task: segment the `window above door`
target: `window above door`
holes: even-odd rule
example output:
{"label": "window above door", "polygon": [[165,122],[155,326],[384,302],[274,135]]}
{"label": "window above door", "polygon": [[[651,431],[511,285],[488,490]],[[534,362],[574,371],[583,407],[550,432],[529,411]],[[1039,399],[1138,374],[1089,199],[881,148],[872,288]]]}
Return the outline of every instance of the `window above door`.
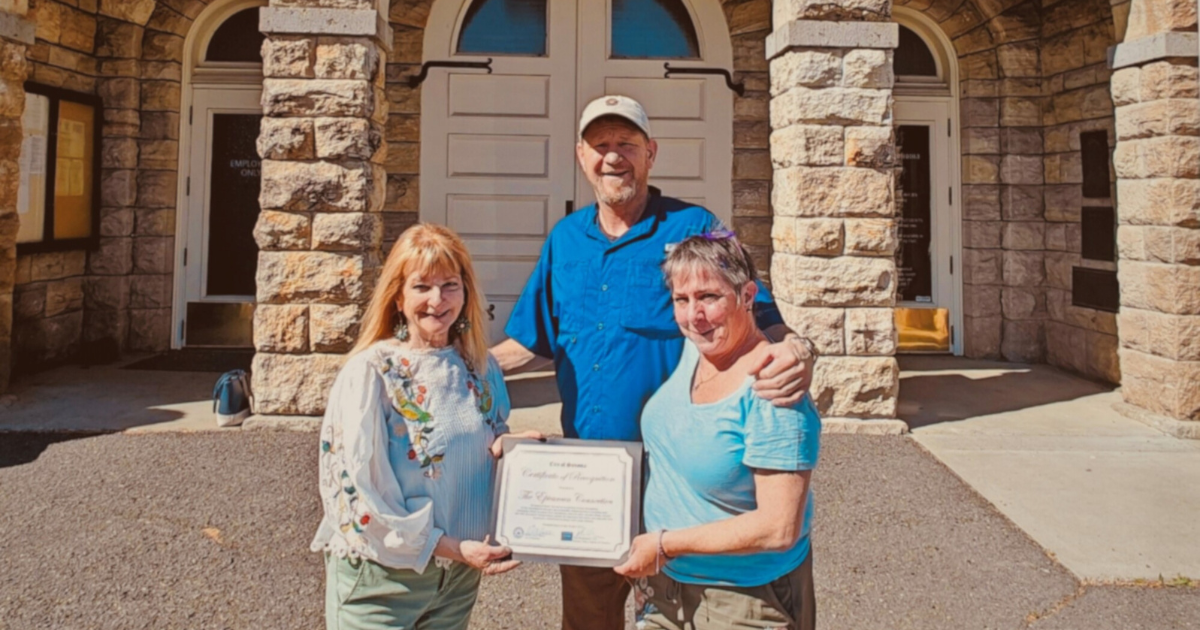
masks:
{"label": "window above door", "polygon": [[654,58],[659,59],[700,59],[698,36],[691,15],[682,0],[611,0],[611,57],[619,59]]}
{"label": "window above door", "polygon": [[456,51],[461,54],[489,54],[535,56],[545,56],[547,49],[547,0],[475,0],[468,9],[462,21]]}

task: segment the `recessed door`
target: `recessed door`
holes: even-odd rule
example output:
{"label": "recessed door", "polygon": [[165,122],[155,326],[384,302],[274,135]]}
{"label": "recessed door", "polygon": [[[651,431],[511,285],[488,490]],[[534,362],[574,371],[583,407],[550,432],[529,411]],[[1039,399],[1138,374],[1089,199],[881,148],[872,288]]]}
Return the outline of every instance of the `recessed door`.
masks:
{"label": "recessed door", "polygon": [[897,253],[898,283],[898,302],[896,312],[900,352],[953,352],[957,345],[956,286],[951,235],[953,194],[950,159],[951,122],[949,103],[943,100],[899,101],[895,104],[896,140],[901,167],[898,189],[899,246]]}
{"label": "recessed door", "polygon": [[490,332],[493,340],[504,339],[503,328],[553,225],[567,214],[594,201],[591,188],[574,163],[578,118],[586,103],[607,93],[633,96],[645,105],[661,149],[650,180],[666,194],[703,204],[726,220],[732,213],[732,95],[720,77],[664,78],[664,64],[732,68],[731,45],[719,3],[698,12],[681,0],[474,0],[455,5],[435,3],[426,33],[425,60],[482,61],[491,58],[491,74],[477,69],[433,69],[422,86],[420,211],[422,220],[446,224],[462,235],[472,253],[491,313]]}
{"label": "recessed door", "polygon": [[256,88],[198,89],[194,91],[192,110],[190,172],[185,184],[188,209],[187,243],[184,253],[184,317],[181,326],[183,344],[189,346],[248,347],[252,345],[252,321],[255,298],[258,250],[253,234],[259,212],[260,162],[256,147],[262,113],[259,103],[260,89]]}

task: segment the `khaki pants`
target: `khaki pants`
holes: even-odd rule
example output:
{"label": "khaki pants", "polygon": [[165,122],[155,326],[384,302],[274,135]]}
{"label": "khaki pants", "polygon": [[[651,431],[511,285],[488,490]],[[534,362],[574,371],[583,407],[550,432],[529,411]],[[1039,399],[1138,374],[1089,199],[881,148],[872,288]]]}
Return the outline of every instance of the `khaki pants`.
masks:
{"label": "khaki pants", "polygon": [[481,572],[456,561],[444,570],[431,560],[424,573],[385,567],[369,560],[341,558],[326,553],[326,630],[466,630],[480,584]]}
{"label": "khaki pants", "polygon": [[644,617],[646,630],[706,630],[786,628],[790,630],[811,630],[815,628],[816,610],[812,571],[812,552],[798,568],[768,584],[755,587],[730,587],[679,583],[663,574],[649,578],[647,600],[657,609]]}
{"label": "khaki pants", "polygon": [[624,577],[617,574],[610,568],[600,568],[560,565],[562,585],[563,630],[625,630],[625,606],[631,587]]}

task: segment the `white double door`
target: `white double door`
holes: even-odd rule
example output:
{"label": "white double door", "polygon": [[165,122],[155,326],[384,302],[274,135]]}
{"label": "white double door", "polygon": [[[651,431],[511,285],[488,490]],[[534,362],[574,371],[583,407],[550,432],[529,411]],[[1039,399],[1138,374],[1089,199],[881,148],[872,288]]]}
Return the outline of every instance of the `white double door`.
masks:
{"label": "white double door", "polygon": [[[454,53],[462,11],[446,10],[444,18],[432,14],[425,44],[425,60],[482,61],[491,56],[491,74],[477,69],[433,69],[422,88],[420,219],[447,225],[462,235],[470,250],[488,302],[492,340],[503,339],[503,327],[537,259],[544,240],[556,222],[570,212],[594,202],[590,186],[575,164],[578,116],[589,101],[607,94],[623,94],[639,100],[646,109],[660,150],[650,181],[667,195],[701,203],[728,221],[732,198],[732,93],[720,77],[693,76],[664,78],[664,59],[611,58],[610,3],[603,0],[550,0],[545,56],[460,55]],[[700,40],[701,59],[671,60],[671,66],[729,67],[733,60],[722,16],[719,29],[713,28]]]}

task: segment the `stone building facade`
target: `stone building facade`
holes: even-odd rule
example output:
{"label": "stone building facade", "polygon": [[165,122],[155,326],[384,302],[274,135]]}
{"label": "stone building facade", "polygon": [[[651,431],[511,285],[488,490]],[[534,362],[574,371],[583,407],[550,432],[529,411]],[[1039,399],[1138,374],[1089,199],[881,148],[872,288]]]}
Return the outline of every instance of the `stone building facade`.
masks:
{"label": "stone building facade", "polygon": [[[721,0],[673,0],[697,22],[703,57],[725,59],[744,92],[706,92],[706,142],[733,140],[714,177],[732,181],[725,214],[755,255],[791,326],[813,338],[822,353],[814,394],[825,416],[865,420],[894,420],[899,392],[897,309],[913,307],[896,289],[906,271],[895,260],[904,235],[897,129],[915,105],[938,101],[948,113],[938,181],[946,184],[942,236],[933,236],[947,289],[951,350],[970,357],[1046,363],[1121,386],[1130,409],[1182,434],[1200,417],[1200,131],[1195,0]],[[253,82],[262,116],[252,174],[261,172],[253,294],[254,385],[260,414],[318,415],[337,366],[351,343],[382,256],[402,230],[426,215],[429,200],[445,186],[421,159],[450,134],[435,119],[456,104],[410,82],[426,62],[445,60],[430,43],[459,33],[482,0],[0,0],[0,130],[0,270],[0,380],[69,359],[89,344],[108,339],[125,352],[157,352],[187,344],[183,331],[195,216],[189,215],[198,164],[192,122],[202,80]],[[102,101],[98,230],[88,247],[37,252],[16,244],[25,82],[96,96]],[[196,52],[230,14],[254,7],[263,41],[254,76],[199,64]],[[915,40],[928,46],[942,90],[936,95],[895,68]],[[582,94],[550,124],[570,123],[584,103]],[[588,0],[576,0],[579,16],[595,15]]]}

